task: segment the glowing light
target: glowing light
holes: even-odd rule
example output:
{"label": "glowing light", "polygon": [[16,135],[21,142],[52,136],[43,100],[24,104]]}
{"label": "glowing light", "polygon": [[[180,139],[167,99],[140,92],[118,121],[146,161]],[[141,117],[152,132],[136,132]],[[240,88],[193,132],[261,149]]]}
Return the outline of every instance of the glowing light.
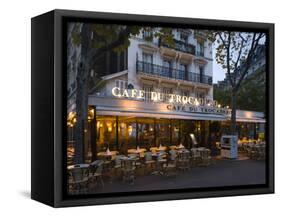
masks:
{"label": "glowing light", "polygon": [[129,124],[128,131],[129,135],[131,135],[133,130],[132,126],[130,125]]}

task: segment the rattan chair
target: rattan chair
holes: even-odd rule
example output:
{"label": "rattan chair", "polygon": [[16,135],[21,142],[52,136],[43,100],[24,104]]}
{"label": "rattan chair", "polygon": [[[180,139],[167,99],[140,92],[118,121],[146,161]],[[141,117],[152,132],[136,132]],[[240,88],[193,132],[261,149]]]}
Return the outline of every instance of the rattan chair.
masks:
{"label": "rattan chair", "polygon": [[134,184],[135,178],[135,169],[134,160],[130,159],[122,159],[121,163],[122,165],[123,178],[123,182],[129,182],[129,184]]}
{"label": "rattan chair", "polygon": [[180,171],[184,171],[188,169],[190,169],[190,155],[188,151],[182,151],[178,153],[177,166],[177,167]]}
{"label": "rattan chair", "polygon": [[152,153],[150,152],[146,152],[144,155],[144,163],[146,166],[146,170],[151,172],[155,167],[156,161],[152,159]]}
{"label": "rattan chair", "polygon": [[89,179],[89,168],[82,168],[78,165],[75,165],[74,168],[73,168],[68,171],[69,173],[69,178],[68,182],[69,188],[70,193],[78,193],[85,192],[87,189],[87,187]]}

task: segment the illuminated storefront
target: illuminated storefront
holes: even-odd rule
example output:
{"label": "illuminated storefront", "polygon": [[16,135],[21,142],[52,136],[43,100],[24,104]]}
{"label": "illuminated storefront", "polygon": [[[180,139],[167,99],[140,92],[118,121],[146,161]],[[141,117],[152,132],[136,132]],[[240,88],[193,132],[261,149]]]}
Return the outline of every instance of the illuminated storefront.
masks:
{"label": "illuminated storefront", "polygon": [[[125,97],[116,94],[111,97],[105,97],[89,96],[89,114],[87,123],[85,123],[84,146],[85,159],[92,159],[92,155],[96,154],[107,149],[116,150],[120,153],[127,154],[128,149],[137,147],[149,149],[149,148],[162,145],[167,147],[181,144],[188,148],[203,146],[212,150],[217,148],[217,144],[220,140],[221,135],[229,133],[230,127],[230,111],[228,107],[223,108],[216,102],[210,100],[206,101],[195,98],[189,98],[185,101],[176,101],[179,97],[172,95],[166,98],[167,101],[161,101],[161,95],[150,93],[149,97],[158,96],[157,100],[152,100],[148,102],[144,98],[140,98],[130,95],[133,91],[128,89]],[[243,111],[237,111],[238,135],[240,139],[244,138],[251,139],[264,139],[264,125],[265,121],[262,113]],[[69,129],[69,145],[71,145],[75,139],[74,131],[75,123],[74,113],[69,113],[69,118],[73,121],[68,123]],[[195,136],[195,140],[191,139],[190,134]],[[176,100],[171,102],[171,97]]]}

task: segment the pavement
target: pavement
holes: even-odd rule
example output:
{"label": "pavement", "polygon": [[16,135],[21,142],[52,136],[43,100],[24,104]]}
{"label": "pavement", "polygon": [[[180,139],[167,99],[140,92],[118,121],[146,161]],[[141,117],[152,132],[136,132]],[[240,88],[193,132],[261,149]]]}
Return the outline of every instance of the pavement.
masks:
{"label": "pavement", "polygon": [[196,167],[183,172],[179,172],[176,177],[169,177],[158,175],[153,175],[137,176],[135,180],[134,184],[125,183],[121,181],[105,182],[104,187],[98,186],[90,193],[107,193],[120,192],[143,191],[170,189],[176,189],[206,187],[229,186],[241,185],[264,184],[266,181],[266,172],[265,161],[260,161],[247,159],[239,160],[221,159],[219,160],[215,160],[214,163],[207,167]]}

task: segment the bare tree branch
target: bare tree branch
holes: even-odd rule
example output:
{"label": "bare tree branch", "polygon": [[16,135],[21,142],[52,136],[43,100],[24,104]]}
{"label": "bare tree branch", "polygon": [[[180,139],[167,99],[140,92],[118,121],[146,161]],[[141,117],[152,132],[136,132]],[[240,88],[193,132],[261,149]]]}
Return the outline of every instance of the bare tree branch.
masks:
{"label": "bare tree branch", "polygon": [[261,39],[264,35],[265,34],[261,33],[256,37],[256,33],[254,33],[251,45],[251,47],[248,54],[244,67],[245,67],[243,72],[241,72],[241,77],[240,77],[238,82],[236,86],[236,90],[237,89],[240,87],[241,83],[245,77],[248,72],[249,69],[252,62],[253,56],[255,54],[257,47],[258,46]]}
{"label": "bare tree branch", "polygon": [[228,34],[228,42],[227,46],[224,42],[224,46],[226,47],[227,53],[227,61],[226,59],[227,63],[227,72],[229,77],[229,81],[230,81],[232,87],[234,88],[235,83],[233,81],[231,77],[230,66],[230,46],[231,36],[229,31]]}

